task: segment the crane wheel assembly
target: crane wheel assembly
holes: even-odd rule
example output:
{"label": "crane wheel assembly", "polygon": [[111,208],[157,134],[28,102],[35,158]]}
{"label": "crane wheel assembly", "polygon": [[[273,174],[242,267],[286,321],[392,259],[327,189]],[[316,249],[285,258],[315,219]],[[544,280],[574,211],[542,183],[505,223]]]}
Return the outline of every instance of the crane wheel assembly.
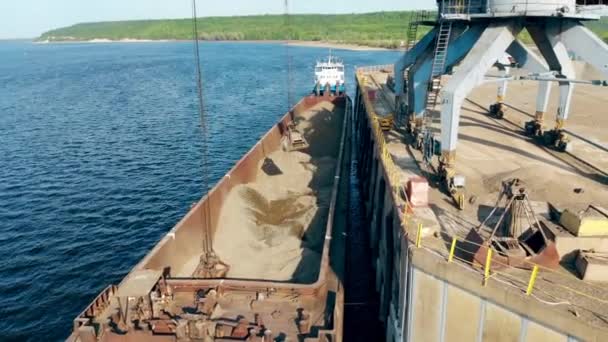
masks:
{"label": "crane wheel assembly", "polygon": [[563,152],[572,152],[572,144],[571,140],[569,136],[564,130],[556,128],[556,129],[545,131],[543,127],[542,123],[536,120],[526,122],[525,127],[525,133],[530,136],[538,139],[539,142],[546,146],[551,147],[558,151]]}
{"label": "crane wheel assembly", "polygon": [[489,106],[489,114],[493,117],[497,119],[503,119],[506,110],[504,105],[502,102],[498,102]]}

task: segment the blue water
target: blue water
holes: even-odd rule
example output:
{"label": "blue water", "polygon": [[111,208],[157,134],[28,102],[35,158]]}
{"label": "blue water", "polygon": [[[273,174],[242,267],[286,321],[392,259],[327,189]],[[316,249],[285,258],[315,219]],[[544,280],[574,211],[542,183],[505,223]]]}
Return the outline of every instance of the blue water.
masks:
{"label": "blue water", "polygon": [[[70,333],[73,318],[108,284],[117,283],[186,212],[191,204],[202,196],[201,137],[195,97],[193,51],[191,43],[76,44],[39,45],[23,42],[0,42],[0,256],[0,341],[56,341],[64,339]],[[215,183],[288,108],[287,55],[292,57],[293,101],[312,90],[314,61],[328,53],[326,49],[283,46],[279,44],[242,43],[205,43],[202,47],[206,108],[209,119],[210,178]],[[397,52],[357,52],[336,50],[347,64],[350,93],[354,90],[353,70],[356,65],[391,63],[397,58]]]}

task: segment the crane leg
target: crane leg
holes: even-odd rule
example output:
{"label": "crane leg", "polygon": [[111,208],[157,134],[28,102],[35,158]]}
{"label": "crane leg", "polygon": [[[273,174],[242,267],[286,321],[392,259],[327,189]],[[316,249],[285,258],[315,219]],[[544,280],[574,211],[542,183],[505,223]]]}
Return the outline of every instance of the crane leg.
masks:
{"label": "crane leg", "polygon": [[464,100],[475,87],[483,82],[486,73],[505,52],[522,28],[515,20],[506,25],[501,23],[500,25],[492,24],[487,27],[462,62],[442,92],[441,129],[441,153],[439,169],[440,174],[449,192],[459,205],[464,193],[464,177],[456,174],[456,149],[458,138],[459,123],[461,107]]}
{"label": "crane leg", "polygon": [[[537,55],[529,48],[519,40],[515,40],[507,50],[510,55],[513,56],[519,67],[534,73],[545,73],[549,72],[549,67],[543,58]],[[525,124],[525,129],[528,134],[542,136],[543,132],[543,126],[544,116],[547,110],[551,89],[550,82],[539,82],[536,104],[535,119]]]}
{"label": "crane leg", "polygon": [[[568,29],[567,24],[565,27],[556,22],[547,22],[544,27],[538,26],[529,26],[528,28],[533,39],[546,60],[551,70],[558,72],[557,77],[560,78],[572,79],[576,77],[572,63],[566,46],[560,36],[563,31]],[[569,115],[574,84],[564,81],[558,82],[559,88],[559,105],[556,119],[556,123],[553,129],[546,131],[542,129],[544,120],[542,112],[537,113],[534,121],[535,129],[534,133],[538,135],[542,134],[543,142],[548,145],[552,146],[561,151],[570,151],[572,146],[570,139],[563,129],[567,120]],[[529,128],[532,124],[527,122],[526,127]]]}
{"label": "crane leg", "polygon": [[[505,111],[504,102],[506,97],[508,86],[508,80],[503,80],[498,87],[496,103],[490,105],[489,110],[490,114],[495,117],[499,119],[503,119]],[[503,72],[503,77],[509,77],[510,73],[510,67],[499,67]]]}
{"label": "crane leg", "polygon": [[426,51],[429,46],[431,46],[437,34],[437,29],[435,28],[428,33],[413,47],[409,50],[396,62],[394,67],[395,91],[396,100],[395,103],[396,107],[395,109],[398,115],[401,116],[402,106],[406,81],[405,83],[404,74],[405,70],[415,63],[420,56]]}

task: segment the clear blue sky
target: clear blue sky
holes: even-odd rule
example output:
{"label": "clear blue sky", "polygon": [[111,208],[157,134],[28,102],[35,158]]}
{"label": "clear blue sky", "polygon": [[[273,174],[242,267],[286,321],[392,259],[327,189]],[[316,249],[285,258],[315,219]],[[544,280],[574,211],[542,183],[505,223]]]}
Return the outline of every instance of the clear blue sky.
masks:
{"label": "clear blue sky", "polygon": [[[0,39],[7,38],[33,38],[50,29],[67,26],[82,22],[139,19],[182,18],[190,16],[191,0],[0,0]],[[290,0],[290,13],[345,13],[434,8],[435,0]],[[221,16],[284,13],[284,0],[198,0],[199,16]]]}

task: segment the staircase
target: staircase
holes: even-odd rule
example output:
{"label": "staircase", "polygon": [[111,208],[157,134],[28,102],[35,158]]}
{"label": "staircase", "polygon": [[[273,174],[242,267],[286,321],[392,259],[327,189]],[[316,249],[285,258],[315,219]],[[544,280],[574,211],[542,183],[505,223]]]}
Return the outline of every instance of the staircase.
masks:
{"label": "staircase", "polygon": [[427,11],[418,11],[411,14],[410,21],[408,26],[407,37],[407,43],[406,48],[408,51],[415,46],[417,41],[418,29],[420,22],[425,19],[427,15]]}
{"label": "staircase", "polygon": [[[422,22],[428,20],[430,16],[430,11],[420,10],[422,11],[416,11],[411,14],[406,37],[407,37],[406,46],[406,52],[410,50],[417,44],[418,40],[418,29],[421,23]],[[404,113],[400,103],[396,103],[397,121],[400,122],[404,117]],[[409,68],[404,70],[403,77],[405,81],[403,84],[404,86],[403,92],[406,92],[407,83],[409,78]],[[399,77],[396,74],[395,77]]]}
{"label": "staircase", "polygon": [[437,38],[434,56],[426,101],[425,120],[428,115],[430,110],[434,109],[438,101],[439,94],[441,87],[441,77],[444,72],[448,49],[452,28],[452,21],[441,20]]}
{"label": "staircase", "polygon": [[442,20],[440,16],[439,23],[439,28],[436,40],[436,44],[428,88],[422,125],[419,129],[416,139],[418,148],[422,150],[424,154],[424,163],[428,166],[435,152],[435,144],[433,135],[428,128],[431,126],[432,122],[431,112],[436,106],[441,88],[441,78],[444,73],[452,27],[452,20]]}
{"label": "staircase", "polygon": [[[415,46],[417,42],[418,30],[420,23],[424,21],[429,19],[430,15],[430,11],[421,10],[423,11],[417,11],[411,14],[410,21],[408,27],[407,34],[406,51],[411,50]],[[405,84],[407,84],[408,76],[408,69],[406,69],[403,76],[406,81]]]}

